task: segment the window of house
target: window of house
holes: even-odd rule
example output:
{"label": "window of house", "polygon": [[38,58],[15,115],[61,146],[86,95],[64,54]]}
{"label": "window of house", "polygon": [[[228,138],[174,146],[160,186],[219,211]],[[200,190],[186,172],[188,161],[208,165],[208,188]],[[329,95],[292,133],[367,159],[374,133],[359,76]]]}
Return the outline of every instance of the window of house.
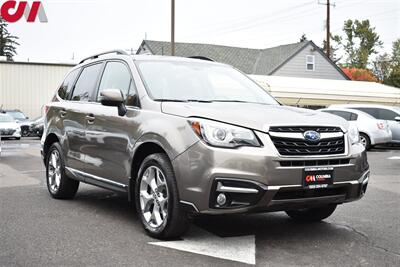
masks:
{"label": "window of house", "polygon": [[315,56],[311,55],[307,55],[306,58],[306,70],[310,71],[314,71],[315,69]]}

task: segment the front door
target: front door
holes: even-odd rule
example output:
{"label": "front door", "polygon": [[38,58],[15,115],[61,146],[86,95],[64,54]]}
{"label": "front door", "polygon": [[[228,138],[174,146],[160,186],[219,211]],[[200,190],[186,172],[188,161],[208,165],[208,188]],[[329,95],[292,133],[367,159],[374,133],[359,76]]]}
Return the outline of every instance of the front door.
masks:
{"label": "front door", "polygon": [[134,135],[137,125],[135,118],[139,111],[138,109],[129,109],[128,113],[124,116],[119,116],[117,107],[104,106],[100,104],[100,94],[102,90],[109,89],[120,89],[126,99],[130,99],[130,95],[135,93],[132,76],[128,67],[124,62],[120,61],[107,61],[100,83],[96,99],[98,103],[93,103],[90,114],[91,118],[87,122],[86,133],[86,137],[88,145],[85,149],[86,157],[86,170],[90,175],[110,181],[113,186],[120,186],[126,188],[130,175],[131,168],[130,163],[134,141]]}

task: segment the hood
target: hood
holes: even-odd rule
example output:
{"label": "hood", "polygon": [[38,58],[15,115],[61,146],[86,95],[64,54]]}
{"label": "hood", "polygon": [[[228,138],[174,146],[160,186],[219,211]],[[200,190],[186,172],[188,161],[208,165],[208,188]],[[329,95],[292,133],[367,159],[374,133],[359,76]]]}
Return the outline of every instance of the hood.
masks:
{"label": "hood", "polygon": [[348,122],[340,117],[330,114],[317,111],[286,106],[257,104],[249,103],[227,103],[223,102],[205,103],[199,103],[163,102],[161,105],[162,112],[168,114],[185,117],[199,117],[218,121],[240,126],[260,131],[267,131],[269,126],[284,126],[288,125],[297,126],[338,126],[348,130]]}
{"label": "hood", "polygon": [[0,129],[16,129],[21,127],[15,122],[0,122]]}

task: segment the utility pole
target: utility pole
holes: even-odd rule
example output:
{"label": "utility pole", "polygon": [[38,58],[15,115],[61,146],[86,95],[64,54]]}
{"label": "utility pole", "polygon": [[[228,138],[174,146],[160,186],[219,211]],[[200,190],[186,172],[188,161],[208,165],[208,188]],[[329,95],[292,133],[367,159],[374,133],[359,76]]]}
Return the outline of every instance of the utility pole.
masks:
{"label": "utility pole", "polygon": [[175,0],[171,0],[171,56],[174,56],[175,54]]}
{"label": "utility pole", "polygon": [[327,49],[326,54],[327,52],[327,57],[330,58],[330,0],[327,0],[327,11],[326,28],[326,39]]}
{"label": "utility pole", "polygon": [[327,6],[326,23],[326,54],[329,59],[331,55],[330,38],[330,7],[333,6],[335,7],[336,6],[335,3],[331,4],[330,1],[331,0],[327,0],[327,2],[326,3],[320,2],[318,0],[318,4],[325,5]]}

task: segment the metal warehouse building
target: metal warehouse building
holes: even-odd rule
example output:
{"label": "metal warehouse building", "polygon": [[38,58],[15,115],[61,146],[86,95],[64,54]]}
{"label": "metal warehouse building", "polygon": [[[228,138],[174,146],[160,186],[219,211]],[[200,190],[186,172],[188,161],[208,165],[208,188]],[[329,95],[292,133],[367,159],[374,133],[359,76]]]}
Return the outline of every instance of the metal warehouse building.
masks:
{"label": "metal warehouse building", "polygon": [[67,64],[36,63],[30,62],[16,62],[0,61],[0,106],[4,109],[19,109],[31,118],[37,117],[41,115],[43,105],[49,102],[54,94],[58,86],[67,72],[73,65]]}
{"label": "metal warehouse building", "polygon": [[[311,107],[316,107],[329,106],[330,104],[347,103],[366,103],[383,104],[393,106],[400,106],[400,89],[376,83],[341,80],[287,77],[279,76],[257,75],[250,75],[253,79],[284,104]],[[19,109],[31,118],[33,118],[41,115],[43,105],[50,101],[63,78],[70,68],[75,65],[69,64],[33,63],[29,62],[10,62],[0,61],[0,105],[5,109]]]}

